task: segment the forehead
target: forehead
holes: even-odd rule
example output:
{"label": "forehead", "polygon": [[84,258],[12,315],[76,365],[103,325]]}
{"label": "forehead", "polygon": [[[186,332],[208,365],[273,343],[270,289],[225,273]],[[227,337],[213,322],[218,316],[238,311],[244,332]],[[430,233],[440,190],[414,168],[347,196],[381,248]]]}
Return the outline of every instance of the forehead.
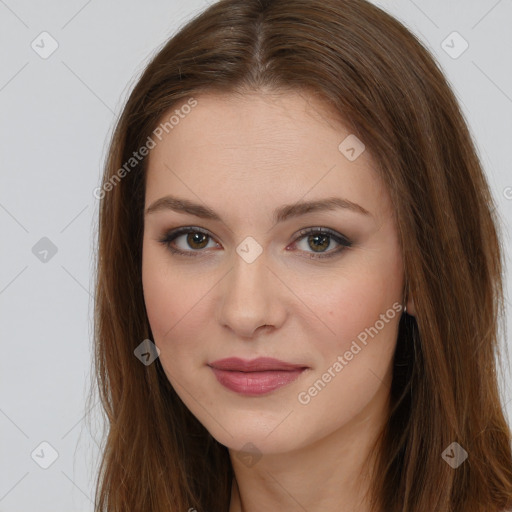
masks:
{"label": "forehead", "polygon": [[[187,101],[180,102],[162,117],[162,123],[175,116],[160,136],[161,140],[154,138],[156,145],[150,152],[146,184],[146,206],[166,193],[184,196],[192,199],[203,198],[212,208],[222,210],[227,200],[247,207],[255,203],[273,205],[298,202],[303,198],[309,200],[335,195],[341,195],[377,213],[379,209],[389,207],[389,199],[376,172],[374,163],[368,151],[364,151],[355,159],[349,159],[343,152],[346,139],[354,146],[354,136],[346,126],[335,118],[327,105],[313,96],[297,92],[275,93],[223,94],[212,93],[193,96],[196,103],[193,108],[183,108]],[[355,146],[358,153],[362,147]]]}

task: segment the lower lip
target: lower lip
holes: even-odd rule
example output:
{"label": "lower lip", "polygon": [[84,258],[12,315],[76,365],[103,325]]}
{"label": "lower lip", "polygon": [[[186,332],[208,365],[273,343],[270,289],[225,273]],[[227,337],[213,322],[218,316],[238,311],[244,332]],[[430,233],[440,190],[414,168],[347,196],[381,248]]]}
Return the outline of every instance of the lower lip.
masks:
{"label": "lower lip", "polygon": [[278,370],[254,372],[246,372],[222,370],[212,367],[215,376],[222,385],[231,390],[240,394],[257,396],[268,393],[284,386],[296,380],[306,368],[299,368],[295,370],[285,371]]}

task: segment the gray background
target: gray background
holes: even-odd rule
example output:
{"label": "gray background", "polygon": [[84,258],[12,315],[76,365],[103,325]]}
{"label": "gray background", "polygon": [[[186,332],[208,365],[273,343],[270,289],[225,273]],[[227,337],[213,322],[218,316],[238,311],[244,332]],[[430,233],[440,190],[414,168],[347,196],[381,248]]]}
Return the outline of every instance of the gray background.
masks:
{"label": "gray background", "polygon": [[[99,203],[92,194],[99,183],[108,140],[115,118],[148,58],[189,18],[207,5],[205,0],[186,1],[84,0],[38,2],[25,0],[0,0],[0,138],[1,142],[0,215],[2,243],[0,279],[1,348],[0,371],[0,512],[92,511],[101,421],[93,428],[84,420],[85,400],[90,385],[92,316],[93,242]],[[511,254],[510,221],[512,214],[511,136],[512,132],[512,0],[444,1],[397,0],[377,3],[400,19],[427,44],[444,69],[458,96],[472,131],[505,225],[507,262]],[[503,376],[503,390],[508,416],[512,420],[512,386],[509,372]],[[463,54],[464,41],[451,33],[457,31],[470,46]],[[59,46],[49,57],[44,52],[50,51],[53,39]],[[48,442],[59,455],[53,461],[51,448],[40,443]],[[507,273],[507,289],[510,294],[511,280]]]}

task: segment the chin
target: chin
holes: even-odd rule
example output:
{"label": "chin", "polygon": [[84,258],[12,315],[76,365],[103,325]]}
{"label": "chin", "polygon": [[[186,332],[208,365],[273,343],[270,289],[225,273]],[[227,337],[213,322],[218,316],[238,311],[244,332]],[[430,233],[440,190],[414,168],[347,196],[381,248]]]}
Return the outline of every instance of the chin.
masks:
{"label": "chin", "polygon": [[[261,415],[252,417],[243,418],[239,416],[232,421],[224,421],[221,426],[214,422],[210,422],[205,426],[210,433],[218,442],[234,452],[255,452],[259,454],[278,454],[290,452],[308,444],[308,439],[306,433],[290,422],[285,428],[282,415],[275,418],[270,422],[262,422]],[[293,418],[293,412],[286,421]]]}

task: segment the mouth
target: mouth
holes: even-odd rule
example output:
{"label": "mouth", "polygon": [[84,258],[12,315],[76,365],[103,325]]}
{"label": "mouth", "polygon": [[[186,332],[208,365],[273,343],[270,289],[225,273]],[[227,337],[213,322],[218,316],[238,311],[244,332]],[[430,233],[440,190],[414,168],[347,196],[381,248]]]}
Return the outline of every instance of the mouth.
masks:
{"label": "mouth", "polygon": [[229,358],[212,362],[208,364],[220,384],[229,389],[239,394],[256,396],[269,393],[286,385],[297,379],[308,367],[302,364],[295,364],[286,362],[271,358],[259,358],[252,360],[245,360],[238,358]]}

